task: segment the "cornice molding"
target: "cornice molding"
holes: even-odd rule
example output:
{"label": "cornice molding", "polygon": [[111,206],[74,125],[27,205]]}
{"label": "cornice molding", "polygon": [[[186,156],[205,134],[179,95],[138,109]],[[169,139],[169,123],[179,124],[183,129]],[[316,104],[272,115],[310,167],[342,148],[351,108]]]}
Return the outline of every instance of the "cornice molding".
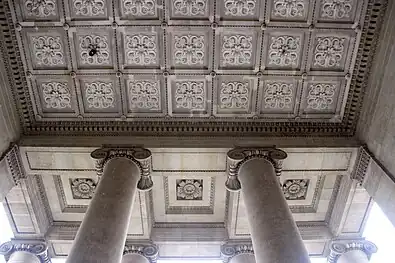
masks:
{"label": "cornice molding", "polygon": [[372,157],[366,147],[362,146],[359,149],[358,156],[356,162],[355,168],[351,176],[351,178],[356,180],[361,184],[362,184],[365,178],[369,164],[372,159]]}
{"label": "cornice molding", "polygon": [[353,250],[357,250],[361,251],[366,254],[366,255],[370,260],[372,254],[377,252],[377,246],[373,243],[369,241],[365,240],[333,240],[330,246],[330,253],[328,257],[328,263],[337,263],[339,258],[344,254],[348,252]]}
{"label": "cornice molding", "polygon": [[42,263],[49,263],[51,262],[48,255],[48,247],[46,243],[42,241],[30,240],[13,240],[8,242],[7,242],[0,245],[0,254],[4,255],[5,258],[8,262],[8,260],[13,253],[19,251],[23,251],[28,252],[38,257]]}
{"label": "cornice molding", "polygon": [[238,178],[239,174],[239,168],[248,160],[257,158],[264,159],[270,162],[273,166],[278,177],[281,175],[282,167],[282,161],[288,156],[285,152],[272,146],[273,147],[269,147],[243,148],[241,147],[230,150],[227,154],[227,170],[228,176],[227,180],[225,184],[227,190],[232,191],[239,191],[241,188],[241,184]]}
{"label": "cornice molding", "polygon": [[17,185],[20,183],[20,180],[26,178],[26,173],[22,163],[20,155],[19,146],[15,144],[14,145],[13,144],[5,155],[6,162],[13,180],[14,184]]}
{"label": "cornice molding", "polygon": [[91,153],[91,157],[98,160],[96,164],[97,172],[100,177],[103,173],[105,165],[112,159],[117,158],[126,158],[130,160],[136,164],[139,168],[141,177],[137,184],[137,188],[142,191],[148,191],[152,189],[153,185],[152,179],[150,174],[152,170],[152,156],[151,152],[147,149],[139,147],[114,147],[108,148],[104,147],[96,150]]}

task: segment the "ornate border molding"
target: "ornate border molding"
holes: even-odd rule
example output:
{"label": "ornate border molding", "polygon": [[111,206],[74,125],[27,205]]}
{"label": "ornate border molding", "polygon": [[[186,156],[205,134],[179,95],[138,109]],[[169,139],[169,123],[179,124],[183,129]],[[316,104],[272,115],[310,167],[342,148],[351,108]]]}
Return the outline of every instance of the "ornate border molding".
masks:
{"label": "ornate border molding", "polygon": [[237,148],[230,150],[227,154],[227,166],[228,178],[225,184],[227,191],[239,191],[241,188],[241,184],[238,178],[239,168],[247,161],[251,159],[259,158],[264,159],[270,162],[273,166],[278,177],[281,175],[282,167],[282,161],[288,156],[285,152],[272,146],[272,147],[241,148]]}
{"label": "ornate border molding", "polygon": [[156,263],[158,258],[159,250],[157,246],[153,244],[136,244],[126,243],[124,249],[123,255],[134,254],[138,254],[148,259],[150,263]]}
{"label": "ornate border molding", "polygon": [[28,252],[38,257],[42,263],[49,263],[51,262],[48,255],[48,247],[46,243],[45,242],[37,241],[23,241],[14,240],[7,242],[0,245],[0,254],[4,255],[4,256],[8,262],[11,255],[15,252],[19,251],[23,251]]}
{"label": "ornate border molding", "polygon": [[247,120],[254,124],[249,127],[243,123],[234,121],[226,122],[220,121],[216,123],[212,121],[195,122],[187,119],[179,122],[173,121],[156,121],[148,119],[131,123],[122,123],[111,121],[95,122],[91,121],[83,123],[68,121],[38,122],[34,120],[32,103],[29,96],[28,87],[18,46],[12,15],[8,1],[3,1],[0,5],[0,19],[3,26],[0,34],[2,38],[1,51],[9,78],[10,85],[14,93],[20,116],[26,134],[38,135],[47,134],[59,135],[61,133],[72,135],[81,135],[90,134],[101,135],[105,134],[115,136],[121,134],[144,134],[152,136],[163,136],[167,134],[175,135],[174,133],[186,135],[195,133],[216,135],[220,132],[225,134],[242,135],[251,134],[255,136],[280,134],[283,136],[299,134],[303,136],[310,136],[317,133],[333,137],[354,135],[360,109],[362,104],[363,92],[368,83],[370,69],[375,52],[375,48],[379,40],[378,35],[380,31],[381,23],[387,0],[370,0],[368,4],[364,22],[361,26],[361,42],[358,48],[358,54],[355,65],[343,122],[338,124],[330,123],[295,122],[291,124],[278,122],[274,123],[269,122],[259,123],[253,120]]}
{"label": "ornate border molding", "polygon": [[372,254],[377,252],[377,246],[373,243],[369,241],[363,240],[338,240],[336,241],[332,241],[331,245],[330,246],[330,253],[328,257],[328,263],[337,263],[337,262],[341,255],[353,250],[359,250],[366,254],[366,255],[370,260]]}
{"label": "ornate border molding", "polygon": [[237,244],[231,243],[227,243],[221,246],[221,259],[222,257],[224,263],[226,263],[230,262],[232,258],[238,255],[243,254],[254,254],[252,243],[245,243]]}
{"label": "ornate border molding", "polygon": [[104,168],[105,166],[111,159],[123,157],[128,159],[135,163],[140,169],[141,177],[138,183],[137,188],[142,191],[148,191],[152,189],[153,185],[152,179],[150,174],[152,169],[152,156],[151,152],[147,149],[139,147],[133,147],[105,148],[106,147],[95,150],[91,154],[91,158],[98,159],[96,166],[99,177],[103,174]]}
{"label": "ornate border molding", "polygon": [[366,147],[361,146],[359,150],[355,168],[351,176],[351,178],[356,180],[361,184],[362,184],[365,178],[367,171],[368,166],[372,158],[369,152]]}
{"label": "ornate border molding", "polygon": [[26,174],[22,163],[20,155],[19,146],[15,144],[16,145],[12,145],[12,146],[6,154],[5,157],[8,166],[13,180],[16,186],[20,183],[20,180],[26,178]]}

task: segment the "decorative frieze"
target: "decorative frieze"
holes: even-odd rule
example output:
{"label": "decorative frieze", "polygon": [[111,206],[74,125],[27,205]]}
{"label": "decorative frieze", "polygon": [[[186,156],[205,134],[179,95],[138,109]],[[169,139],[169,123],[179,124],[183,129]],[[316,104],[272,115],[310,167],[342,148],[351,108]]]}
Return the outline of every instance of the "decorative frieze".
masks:
{"label": "decorative frieze", "polygon": [[9,168],[14,184],[17,185],[20,183],[20,180],[26,178],[26,173],[23,166],[20,156],[19,147],[18,145],[13,145],[8,151],[5,156],[7,164]]}
{"label": "decorative frieze", "polygon": [[41,241],[31,241],[33,240],[25,241],[14,240],[1,244],[0,247],[0,254],[4,256],[7,261],[13,253],[17,253],[18,251],[22,251],[30,253],[34,255],[43,263],[49,263],[51,262],[48,254],[48,248],[46,243]]}
{"label": "decorative frieze", "polygon": [[228,165],[227,168],[228,178],[225,184],[227,190],[232,191],[239,191],[241,188],[241,184],[238,178],[239,174],[239,169],[242,164],[251,159],[258,158],[265,159],[270,162],[273,166],[278,177],[281,175],[282,168],[282,164],[283,160],[287,157],[287,154],[283,151],[274,147],[258,147],[256,148],[237,148],[230,150],[227,154],[227,161]]}
{"label": "decorative frieze", "polygon": [[362,184],[365,178],[369,164],[372,159],[371,155],[365,147],[360,147],[357,158],[355,168],[351,176],[351,178],[356,180],[361,184]]}
{"label": "decorative frieze", "polygon": [[152,189],[153,185],[151,174],[152,166],[151,153],[148,149],[137,147],[129,147],[125,148],[121,147],[119,148],[101,148],[96,150],[91,153],[91,157],[94,159],[98,159],[96,166],[97,172],[100,177],[103,174],[106,163],[110,160],[114,158],[126,158],[130,160],[136,164],[139,168],[141,177],[137,185],[137,188],[142,191],[147,191]]}

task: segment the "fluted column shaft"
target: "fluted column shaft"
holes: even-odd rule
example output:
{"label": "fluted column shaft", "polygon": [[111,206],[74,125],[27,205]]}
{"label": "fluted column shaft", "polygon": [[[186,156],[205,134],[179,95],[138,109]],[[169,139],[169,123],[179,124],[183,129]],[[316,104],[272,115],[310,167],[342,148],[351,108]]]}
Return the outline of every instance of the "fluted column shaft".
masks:
{"label": "fluted column shaft", "polygon": [[253,158],[243,163],[239,169],[239,177],[241,184],[241,189],[246,208],[255,255],[256,263],[306,263],[310,262],[308,255],[297,227],[279,184],[273,165],[268,160],[261,158]]}
{"label": "fluted column shaft", "polygon": [[73,247],[67,259],[66,263],[120,263],[122,258],[125,241],[130,220],[138,182],[140,177],[140,171],[138,165],[130,159],[122,157],[117,157],[108,161],[104,167],[104,171],[94,196],[85,215],[74,242]]}

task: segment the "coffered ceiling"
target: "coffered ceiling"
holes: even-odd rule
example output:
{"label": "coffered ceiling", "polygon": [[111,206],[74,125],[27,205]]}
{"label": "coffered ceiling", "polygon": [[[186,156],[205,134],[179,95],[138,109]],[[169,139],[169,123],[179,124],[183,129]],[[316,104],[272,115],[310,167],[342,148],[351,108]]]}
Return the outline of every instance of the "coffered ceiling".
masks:
{"label": "coffered ceiling", "polygon": [[343,1],[321,0],[273,0],[269,1],[247,0],[243,1],[229,0],[218,1],[198,0],[146,0],[142,1],[76,0],[71,1],[55,0],[38,1],[32,0],[12,0],[1,2],[3,30],[3,54],[26,134],[102,135],[137,134],[153,135],[186,134],[205,134],[224,135],[246,133],[254,135],[353,135],[361,101],[361,93],[365,87],[369,65],[373,54],[383,0],[351,0]]}
{"label": "coffered ceiling", "polygon": [[[152,148],[152,175],[154,186],[151,192],[139,192],[136,196],[127,237],[129,242],[153,241],[160,246],[161,257],[189,257],[200,256],[218,258],[221,244],[225,241],[250,240],[250,234],[243,196],[239,193],[230,193],[225,190],[226,172],[226,154],[229,149],[221,148],[188,148]],[[96,188],[98,180],[95,168],[95,161],[89,155],[94,148],[20,147],[21,164],[26,172],[26,179],[6,196],[5,206],[13,226],[16,237],[28,238],[44,236],[50,242],[53,256],[66,256]],[[286,148],[288,156],[283,165],[283,172],[279,179],[285,196],[311,256],[324,254],[327,243],[333,236],[360,236],[370,204],[370,196],[350,178],[356,162],[357,148]]]}

